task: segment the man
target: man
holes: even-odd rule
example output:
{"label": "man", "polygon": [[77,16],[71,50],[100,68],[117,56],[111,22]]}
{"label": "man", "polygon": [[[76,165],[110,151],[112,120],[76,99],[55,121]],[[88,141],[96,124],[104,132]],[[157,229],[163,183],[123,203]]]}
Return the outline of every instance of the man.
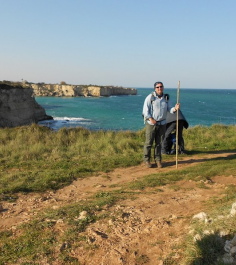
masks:
{"label": "man", "polygon": [[162,167],[161,158],[161,147],[165,132],[167,112],[173,113],[177,111],[181,106],[177,103],[173,108],[170,103],[168,94],[163,94],[164,86],[162,82],[156,82],[154,85],[154,92],[148,95],[144,101],[143,110],[143,114],[145,123],[146,131],[146,138],[144,146],[144,161],[147,167],[152,167],[151,160],[151,151],[154,140],[155,142],[154,151],[154,155],[155,165],[160,168]]}
{"label": "man", "polygon": [[[162,145],[162,154],[175,154],[176,152],[176,139],[177,119],[177,112],[173,114],[171,114],[167,113],[166,122],[166,130],[164,138]],[[189,125],[182,112],[179,109],[178,118],[178,153],[181,154],[185,154],[184,142],[183,133],[183,128],[188,129]],[[173,150],[172,146],[174,146]]]}

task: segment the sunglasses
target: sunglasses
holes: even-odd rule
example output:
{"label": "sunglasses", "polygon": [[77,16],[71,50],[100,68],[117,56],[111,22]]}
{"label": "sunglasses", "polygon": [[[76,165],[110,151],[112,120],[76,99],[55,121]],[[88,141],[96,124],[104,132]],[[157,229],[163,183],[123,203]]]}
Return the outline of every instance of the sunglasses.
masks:
{"label": "sunglasses", "polygon": [[158,87],[154,87],[157,88],[163,88],[163,86],[156,86]]}

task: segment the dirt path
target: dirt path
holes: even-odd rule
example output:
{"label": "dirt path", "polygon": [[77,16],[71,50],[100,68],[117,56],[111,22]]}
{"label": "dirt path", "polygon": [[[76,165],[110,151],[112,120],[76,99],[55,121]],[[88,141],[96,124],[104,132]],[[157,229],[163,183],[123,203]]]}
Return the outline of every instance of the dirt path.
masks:
{"label": "dirt path", "polygon": [[[117,205],[108,210],[112,217],[107,223],[102,222],[93,224],[86,230],[85,234],[88,240],[85,244],[92,245],[99,245],[99,249],[89,251],[87,246],[81,246],[72,253],[75,257],[79,257],[81,264],[87,264],[91,265],[96,264],[110,265],[123,264],[163,264],[163,260],[166,255],[172,251],[172,248],[178,244],[189,228],[189,219],[194,215],[204,210],[204,202],[213,196],[220,195],[228,184],[232,184],[236,185],[236,178],[232,176],[225,178],[218,176],[213,179],[214,183],[209,183],[209,189],[200,189],[194,181],[181,181],[174,184],[181,189],[173,188],[173,185],[167,185],[155,190],[148,190],[136,196],[135,200],[129,199],[122,201],[121,205]],[[147,168],[143,165],[133,167],[116,169],[112,172],[100,174],[75,181],[70,185],[62,189],[55,192],[47,192],[43,194],[35,194],[19,195],[19,199],[14,203],[2,202],[3,209],[0,214],[0,231],[4,229],[12,229],[13,227],[30,220],[39,212],[46,208],[51,208],[55,209],[67,204],[81,201],[100,191],[109,191],[120,185],[131,182],[151,173],[172,171],[176,169],[175,162],[164,162],[164,167],[160,169],[154,168]],[[196,156],[187,157],[181,158],[182,160],[178,162],[178,169],[180,170],[211,159],[235,155],[235,153],[219,153],[217,154],[205,155],[200,159]]]}

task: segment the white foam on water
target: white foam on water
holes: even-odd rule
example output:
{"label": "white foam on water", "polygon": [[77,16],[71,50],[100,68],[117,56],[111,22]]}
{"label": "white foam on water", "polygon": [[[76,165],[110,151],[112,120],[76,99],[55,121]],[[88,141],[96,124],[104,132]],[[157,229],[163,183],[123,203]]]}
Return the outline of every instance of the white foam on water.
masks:
{"label": "white foam on water", "polygon": [[91,121],[91,119],[87,119],[80,117],[53,117],[54,120],[59,121]]}
{"label": "white foam on water", "polygon": [[87,127],[94,123],[92,121],[91,119],[87,119],[80,117],[53,117],[53,120],[46,120],[38,122],[40,124],[51,128],[56,130],[62,127],[75,127],[80,126]]}

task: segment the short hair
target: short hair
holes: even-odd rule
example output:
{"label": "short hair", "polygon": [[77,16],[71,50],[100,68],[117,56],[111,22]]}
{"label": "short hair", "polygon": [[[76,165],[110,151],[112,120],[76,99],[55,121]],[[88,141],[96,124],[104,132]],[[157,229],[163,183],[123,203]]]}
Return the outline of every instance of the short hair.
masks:
{"label": "short hair", "polygon": [[154,83],[154,90],[157,84],[161,84],[163,87],[163,83],[160,81],[158,81]]}

